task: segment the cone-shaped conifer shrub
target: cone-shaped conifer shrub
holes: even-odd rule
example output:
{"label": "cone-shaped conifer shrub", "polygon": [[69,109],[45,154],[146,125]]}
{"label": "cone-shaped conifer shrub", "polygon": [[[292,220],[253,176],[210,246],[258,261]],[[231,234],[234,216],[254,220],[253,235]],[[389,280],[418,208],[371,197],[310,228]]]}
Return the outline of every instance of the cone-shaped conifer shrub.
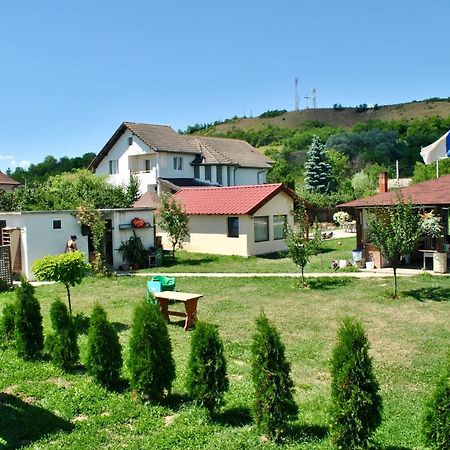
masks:
{"label": "cone-shaped conifer shrub", "polygon": [[448,354],[446,366],[444,372],[439,379],[434,391],[427,403],[423,423],[423,432],[426,444],[431,448],[437,450],[450,450],[450,353]]}
{"label": "cone-shaped conifer shrub", "polygon": [[14,339],[15,319],[15,311],[16,309],[14,304],[9,303],[4,306],[1,317],[0,322],[0,331],[1,337],[7,341],[10,341]]}
{"label": "cone-shaped conifer shrub", "polygon": [[223,343],[219,335],[217,327],[204,322],[197,322],[195,330],[192,335],[191,342],[190,358],[188,363],[187,388],[188,393],[195,401],[208,409],[213,414],[216,408],[222,404],[224,393],[228,390],[229,382],[227,377]]}
{"label": "cone-shaped conifer shrub", "polygon": [[289,421],[297,419],[298,409],[293,397],[293,382],[290,376],[290,365],[285,356],[285,347],[275,326],[269,322],[265,314],[261,313],[256,320],[256,331],[254,335],[251,348],[252,356],[252,376],[255,393],[255,401],[253,407],[254,420],[260,432],[272,439],[278,440],[286,429]]}
{"label": "cone-shaped conifer shrub", "polygon": [[34,295],[34,287],[24,279],[16,290],[17,298],[15,320],[15,338],[18,355],[25,359],[36,359],[41,356],[44,345],[42,318],[40,310],[40,305]]}
{"label": "cone-shaped conifer shrub", "polygon": [[121,347],[118,335],[112,324],[108,320],[105,310],[97,303],[94,307],[90,320],[90,324],[88,334],[88,344],[86,366],[89,374],[93,375],[98,382],[108,387],[113,387],[117,385],[120,379],[120,372],[122,365]]}
{"label": "cone-shaped conifer shrub", "polygon": [[172,355],[172,347],[166,323],[157,306],[146,303],[141,303],[135,308],[129,346],[129,358],[127,362],[130,374],[130,385],[143,398],[155,402],[161,401],[165,395],[170,393],[172,382],[175,377],[175,364]]}
{"label": "cone-shaped conifer shrub", "polygon": [[338,335],[337,342],[332,355],[331,374],[331,436],[336,449],[362,449],[367,448],[372,434],[381,423],[382,402],[379,393],[379,387],[373,372],[372,360],[368,353],[369,343],[361,323],[355,319],[348,317],[343,319]]}
{"label": "cone-shaped conifer shrub", "polygon": [[53,332],[47,335],[45,342],[45,349],[49,354],[54,364],[66,370],[71,370],[77,364],[79,356],[79,350],[77,342],[77,335],[73,321],[65,304],[60,300],[55,300],[50,307],[50,316]]}

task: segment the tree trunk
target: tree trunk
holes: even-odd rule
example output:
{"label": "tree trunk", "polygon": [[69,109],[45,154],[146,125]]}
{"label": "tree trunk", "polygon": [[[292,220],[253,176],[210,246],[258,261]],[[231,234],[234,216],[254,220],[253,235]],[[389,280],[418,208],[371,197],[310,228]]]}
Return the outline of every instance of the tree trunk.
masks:
{"label": "tree trunk", "polygon": [[304,276],[304,267],[301,267],[301,273],[302,283],[302,287],[306,286],[305,285]]}
{"label": "tree trunk", "polygon": [[65,285],[66,287],[68,299],[69,311],[70,315],[72,315],[71,301],[70,294],[70,288],[68,284]]}

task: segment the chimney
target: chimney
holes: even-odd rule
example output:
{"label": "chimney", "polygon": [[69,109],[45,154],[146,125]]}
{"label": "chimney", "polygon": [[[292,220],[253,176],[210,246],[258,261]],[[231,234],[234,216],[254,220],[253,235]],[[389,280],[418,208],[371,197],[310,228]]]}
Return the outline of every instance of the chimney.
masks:
{"label": "chimney", "polygon": [[378,188],[379,193],[389,192],[388,191],[388,181],[387,172],[381,172],[379,175],[379,190]]}

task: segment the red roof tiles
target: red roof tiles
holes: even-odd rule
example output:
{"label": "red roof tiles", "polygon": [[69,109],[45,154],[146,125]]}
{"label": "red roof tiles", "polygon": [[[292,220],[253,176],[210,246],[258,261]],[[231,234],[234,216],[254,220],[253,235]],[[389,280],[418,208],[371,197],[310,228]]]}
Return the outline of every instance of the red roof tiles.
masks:
{"label": "red roof tiles", "polygon": [[[411,185],[400,190],[405,201],[410,201],[416,205],[432,206],[437,205],[450,205],[450,174],[436,179],[429,180],[419,183]],[[368,207],[375,206],[392,205],[397,203],[397,193],[396,190],[377,194],[376,195],[352,201],[338,205],[342,207]]]}
{"label": "red roof tiles", "polygon": [[204,188],[184,188],[177,192],[174,196],[184,207],[188,215],[239,215],[252,214],[277,194],[282,191],[295,199],[295,194],[280,183],[275,184],[251,185],[243,186]]}

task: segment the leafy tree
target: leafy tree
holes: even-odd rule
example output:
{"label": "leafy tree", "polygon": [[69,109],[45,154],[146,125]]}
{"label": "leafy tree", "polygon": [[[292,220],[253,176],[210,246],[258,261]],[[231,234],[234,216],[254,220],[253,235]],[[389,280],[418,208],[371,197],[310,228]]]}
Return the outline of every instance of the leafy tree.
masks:
{"label": "leafy tree", "polygon": [[336,448],[349,449],[367,449],[372,434],[381,423],[382,400],[379,394],[379,387],[373,372],[372,361],[368,353],[369,343],[362,325],[356,320],[348,317],[343,319],[341,326],[338,332],[338,339],[332,355],[331,372],[331,437]]}
{"label": "leafy tree", "polygon": [[289,421],[297,419],[298,409],[293,397],[293,382],[290,376],[290,365],[285,356],[285,347],[277,330],[269,321],[262,311],[256,321],[256,331],[253,336],[251,349],[252,357],[252,378],[255,391],[255,399],[253,407],[254,418],[259,431],[265,434],[271,439],[278,440],[286,429]]}
{"label": "leafy tree", "polygon": [[321,193],[329,193],[332,182],[331,167],[327,160],[323,144],[322,144],[317,136],[314,136],[311,144],[308,150],[307,156],[307,160],[305,164],[305,189],[309,191],[313,191]]}
{"label": "leafy tree", "polygon": [[126,189],[127,200],[130,206],[132,205],[139,199],[140,195],[140,184],[139,179],[136,174],[130,173],[130,177],[128,185]]}
{"label": "leafy tree", "polygon": [[321,247],[321,236],[317,228],[314,238],[310,239],[307,221],[307,214],[306,210],[303,206],[295,213],[294,228],[287,227],[285,241],[288,254],[293,261],[301,270],[302,287],[306,286],[304,274],[304,270],[310,259],[314,255],[320,253]]}
{"label": "leafy tree", "polygon": [[10,341],[14,339],[15,321],[16,309],[14,304],[8,302],[3,308],[2,315],[0,321],[0,334],[5,340]]}
{"label": "leafy tree", "polygon": [[435,450],[448,450],[450,443],[450,354],[449,352],[445,366],[444,371],[438,380],[436,387],[432,395],[427,402],[423,419],[423,433],[426,445]]}
{"label": "leafy tree", "polygon": [[161,196],[161,204],[158,209],[158,213],[156,217],[158,223],[163,230],[167,232],[172,245],[172,256],[174,260],[177,248],[182,248],[183,239],[190,234],[188,226],[189,218],[187,214],[183,209],[181,205],[174,197],[168,194]]}
{"label": "leafy tree", "polygon": [[97,303],[94,307],[90,321],[90,325],[88,335],[86,368],[89,374],[93,375],[98,382],[108,387],[113,387],[118,384],[120,377],[120,372],[123,362],[121,352],[121,347],[118,335],[112,324],[108,321],[105,310]]}
{"label": "leafy tree", "polygon": [[46,256],[37,260],[33,263],[32,270],[38,280],[43,281],[51,281],[63,283],[66,288],[70,315],[72,314],[71,300],[70,293],[70,288],[82,282],[90,269],[89,264],[85,263],[83,253],[79,251],[74,251],[76,252]]}
{"label": "leafy tree", "polygon": [[41,355],[44,345],[44,338],[43,333],[42,318],[40,310],[40,305],[34,294],[34,287],[24,279],[16,290],[17,300],[15,318],[15,339],[18,355],[26,359],[38,359]]}
{"label": "leafy tree", "polygon": [[207,408],[213,414],[216,407],[222,403],[224,394],[228,389],[229,384],[226,372],[226,363],[224,352],[223,344],[216,327],[210,324],[203,322],[197,322],[195,330],[192,336],[191,343],[190,356],[188,364],[187,387],[188,394],[196,401]]}
{"label": "leafy tree", "polygon": [[369,226],[372,243],[379,248],[382,255],[389,261],[392,266],[394,275],[394,287],[393,298],[397,298],[397,269],[400,263],[401,257],[413,251],[421,234],[421,220],[419,212],[410,202],[406,203],[399,191],[397,199],[397,203],[393,206],[377,208],[374,212],[369,215]]}
{"label": "leafy tree", "polygon": [[351,180],[351,184],[354,190],[356,197],[366,197],[372,195],[376,193],[377,186],[363,170],[354,174]]}
{"label": "leafy tree", "polygon": [[172,355],[172,347],[166,324],[157,306],[146,303],[142,303],[136,306],[133,319],[129,344],[129,358],[127,363],[130,374],[130,386],[137,391],[140,396],[153,402],[158,402],[162,400],[166,393],[170,393],[172,384],[175,377],[175,364]]}
{"label": "leafy tree", "polygon": [[65,370],[69,370],[73,368],[78,361],[79,355],[79,351],[77,341],[77,335],[74,324],[65,304],[59,300],[55,300],[50,307],[50,317],[53,330],[46,338],[45,343],[45,347],[54,363]]}

